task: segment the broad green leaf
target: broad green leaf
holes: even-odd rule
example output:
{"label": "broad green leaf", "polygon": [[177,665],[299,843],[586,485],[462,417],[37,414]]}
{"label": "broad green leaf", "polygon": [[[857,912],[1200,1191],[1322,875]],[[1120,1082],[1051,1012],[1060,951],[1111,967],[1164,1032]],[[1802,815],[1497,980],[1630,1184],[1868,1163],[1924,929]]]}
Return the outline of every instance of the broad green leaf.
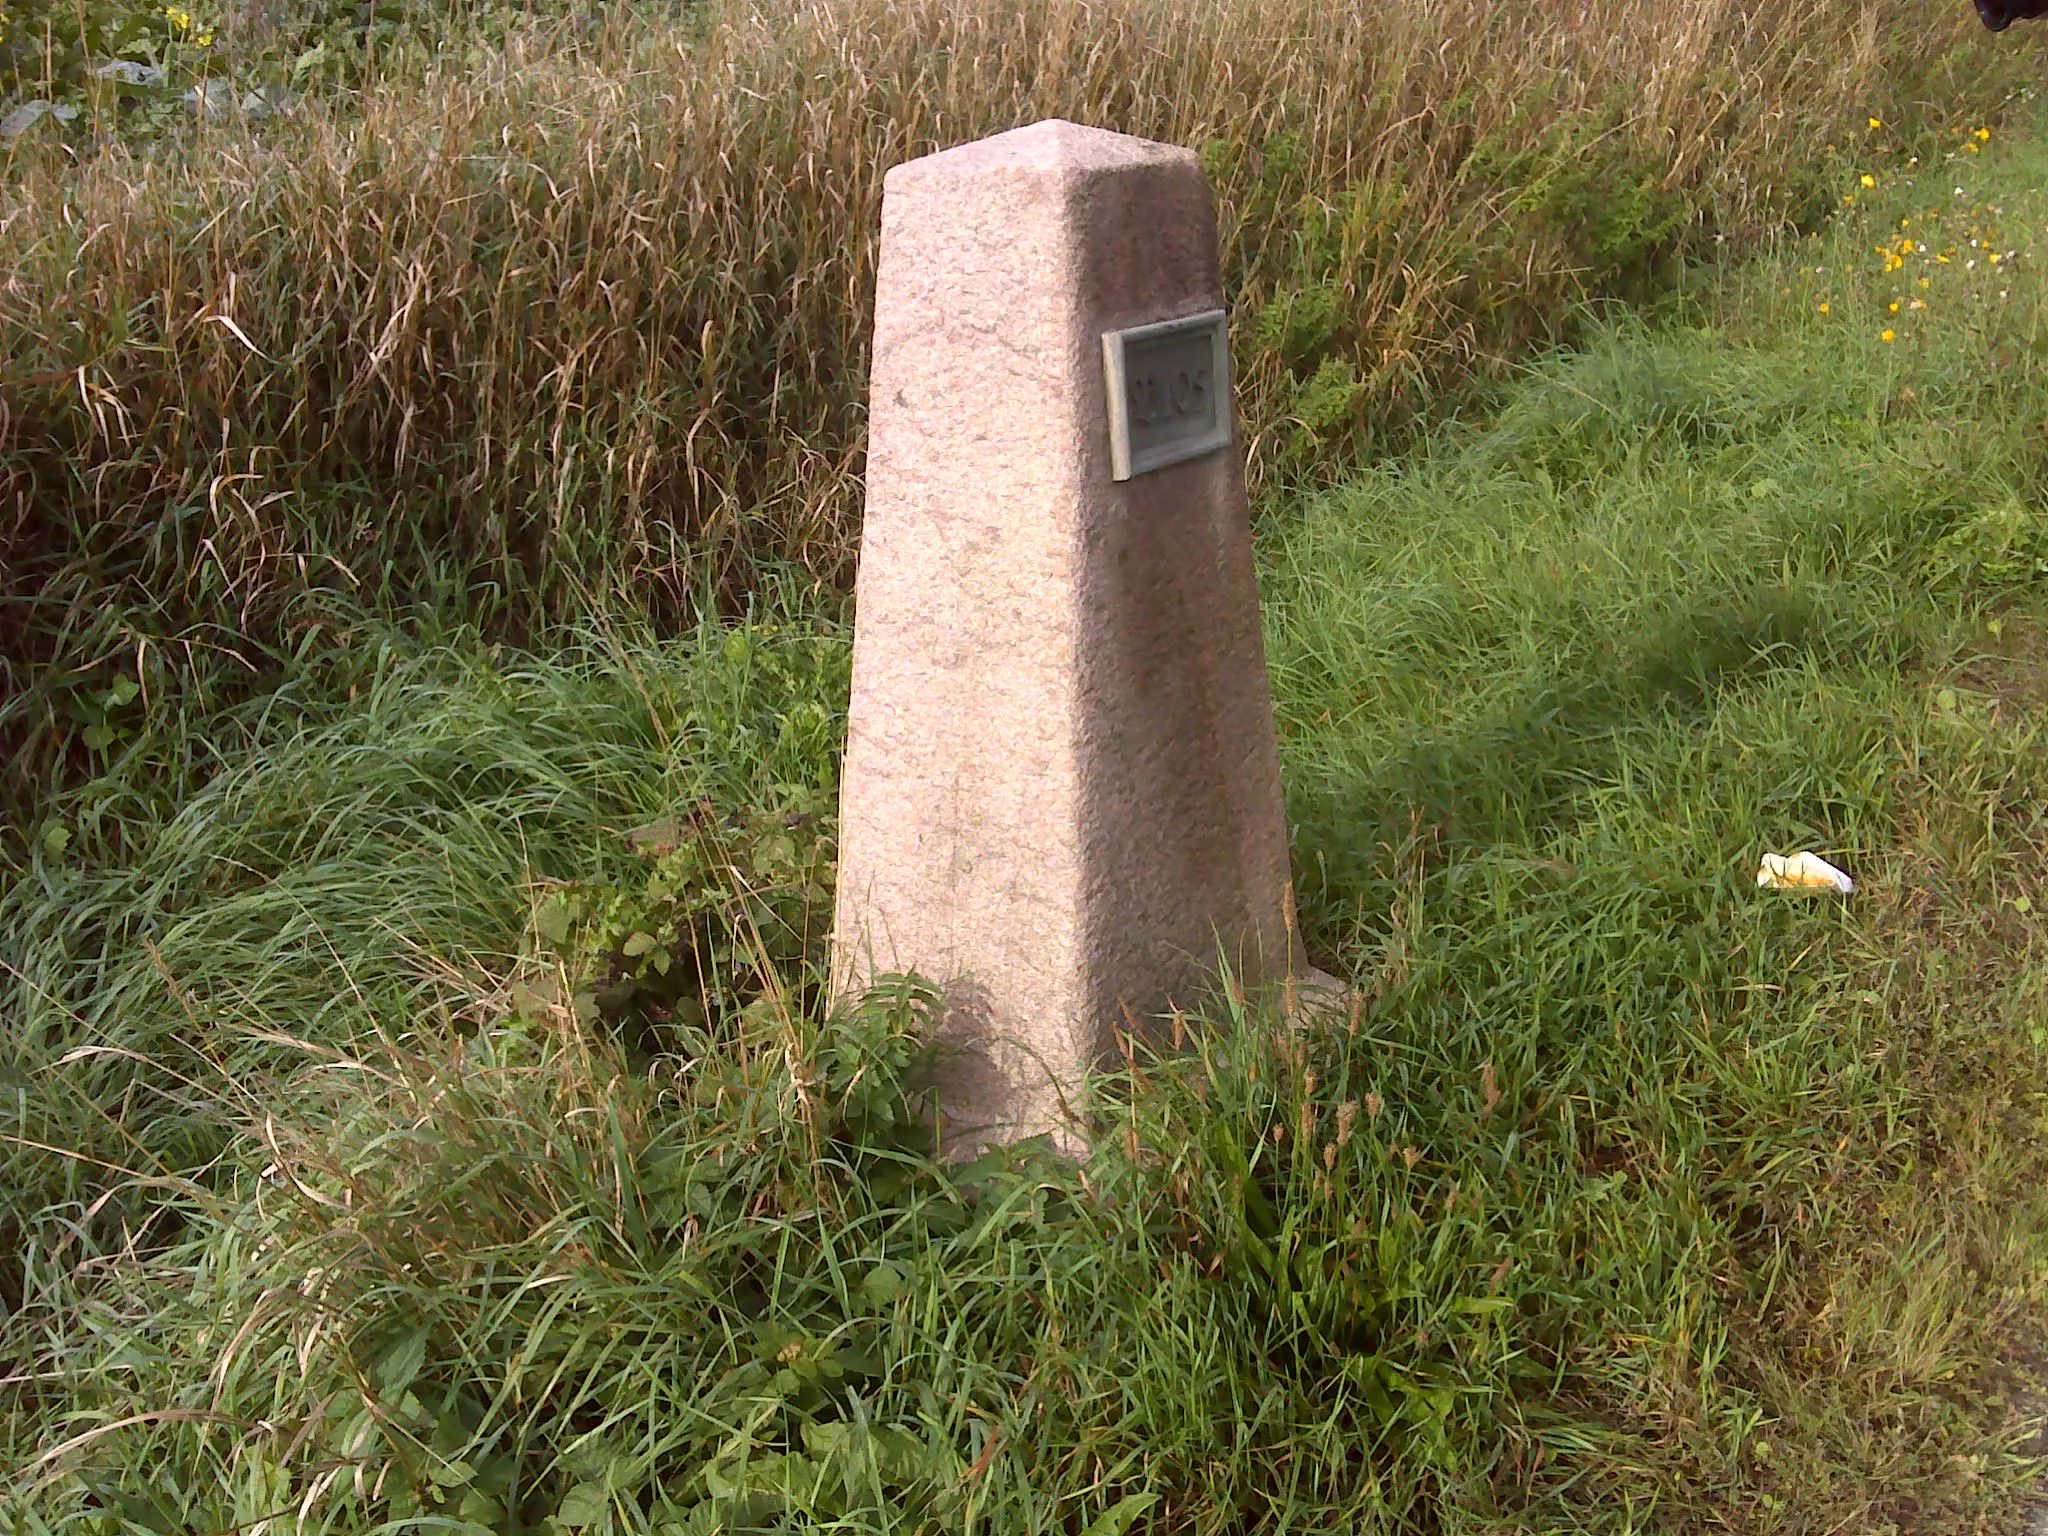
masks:
{"label": "broad green leaf", "polygon": [[1123,1536],[1131,1524],[1157,1501],[1159,1495],[1149,1492],[1127,1495],[1085,1528],[1081,1536]]}
{"label": "broad green leaf", "polygon": [[537,914],[536,923],[541,936],[551,943],[558,945],[566,943],[572,932],[576,914],[571,904],[558,898],[542,904]]}
{"label": "broad green leaf", "polygon": [[821,1460],[845,1454],[854,1441],[857,1426],[844,1420],[828,1423],[807,1422],[802,1425],[802,1437],[806,1451],[813,1457]]}
{"label": "broad green leaf", "polygon": [[920,1474],[925,1460],[926,1447],[916,1436],[899,1427],[872,1432],[870,1442],[876,1468],[885,1482],[900,1484],[912,1481]]}
{"label": "broad green leaf", "polygon": [[372,1380],[386,1398],[394,1397],[404,1392],[418,1376],[425,1363],[428,1334],[425,1328],[416,1328],[397,1340],[383,1352],[371,1374]]}
{"label": "broad green leaf", "polygon": [[877,1308],[889,1306],[900,1293],[903,1285],[903,1273],[898,1265],[885,1261],[875,1265],[864,1279],[861,1288],[864,1295]]}
{"label": "broad green leaf", "polygon": [[583,1482],[575,1485],[567,1492],[555,1515],[557,1522],[567,1527],[582,1527],[598,1523],[603,1519],[609,1506],[609,1494],[602,1483]]}

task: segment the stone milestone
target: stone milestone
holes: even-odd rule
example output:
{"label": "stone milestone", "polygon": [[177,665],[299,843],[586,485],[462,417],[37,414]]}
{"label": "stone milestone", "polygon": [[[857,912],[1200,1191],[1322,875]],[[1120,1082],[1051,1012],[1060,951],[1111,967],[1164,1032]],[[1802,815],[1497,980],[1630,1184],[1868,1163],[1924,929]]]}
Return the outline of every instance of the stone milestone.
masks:
{"label": "stone milestone", "polygon": [[1249,986],[1305,975],[1292,925],[1287,842],[1240,449],[1236,438],[1213,199],[1193,153],[1054,119],[896,166],[885,178],[871,382],[866,515],[859,560],[849,737],[844,764],[833,987],[844,998],[884,975],[915,971],[941,991],[941,1128],[950,1154],[1045,1132],[1070,1149],[1084,1138],[1083,1083],[1127,1018],[1146,1026],[1213,993],[1223,965]]}

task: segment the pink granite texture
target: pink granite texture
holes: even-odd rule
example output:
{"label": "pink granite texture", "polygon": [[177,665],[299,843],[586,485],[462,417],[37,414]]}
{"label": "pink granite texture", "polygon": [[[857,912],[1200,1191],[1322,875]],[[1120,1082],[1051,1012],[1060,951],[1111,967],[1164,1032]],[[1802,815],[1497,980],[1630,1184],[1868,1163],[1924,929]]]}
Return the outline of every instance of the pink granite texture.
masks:
{"label": "pink granite texture", "polygon": [[844,767],[834,989],[844,998],[886,973],[914,971],[942,989],[942,1122],[953,1153],[1045,1132],[1070,1149],[1086,1138],[1080,1087],[1126,1013],[1146,1023],[1213,993],[1221,959],[1254,985],[1301,966],[1291,927],[1287,838],[1239,445],[1117,483],[1111,473],[1101,333],[1223,307],[1212,198],[1194,153],[1054,119],[894,167],[885,179],[849,739]]}

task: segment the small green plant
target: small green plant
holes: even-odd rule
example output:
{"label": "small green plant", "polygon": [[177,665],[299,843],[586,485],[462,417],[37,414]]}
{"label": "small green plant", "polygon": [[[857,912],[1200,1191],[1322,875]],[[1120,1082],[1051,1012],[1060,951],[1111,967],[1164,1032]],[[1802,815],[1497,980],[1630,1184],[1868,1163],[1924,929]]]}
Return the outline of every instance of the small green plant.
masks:
{"label": "small green plant", "polygon": [[90,753],[104,753],[120,740],[129,724],[130,706],[136,703],[141,691],[140,685],[134,677],[125,675],[115,678],[106,688],[84,687],[74,689],[66,701],[66,712],[79,729],[78,742]]}
{"label": "small green plant", "polygon": [[763,1001],[798,1010],[813,1002],[830,912],[833,846],[829,833],[830,797],[809,786],[778,786],[763,804],[723,815],[709,800],[631,832],[629,842],[648,862],[645,882],[607,886],[570,883],[551,894],[535,915],[538,935],[560,955],[572,980],[572,1005],[582,1019],[630,1029],[640,1036],[678,1029],[692,1039],[727,1026],[738,1012]]}
{"label": "small green plant", "polygon": [[1284,477],[1302,476],[1329,464],[1329,445],[1355,425],[1357,413],[1370,393],[1370,386],[1359,378],[1356,367],[1348,357],[1325,357],[1309,377],[1289,379],[1287,412],[1275,428],[1279,441],[1274,451],[1274,472]]}
{"label": "small green plant", "polygon": [[1959,519],[1927,554],[1926,572],[1933,581],[1953,587],[1988,593],[2031,585],[2048,576],[2048,512],[2018,495],[2006,495]]}

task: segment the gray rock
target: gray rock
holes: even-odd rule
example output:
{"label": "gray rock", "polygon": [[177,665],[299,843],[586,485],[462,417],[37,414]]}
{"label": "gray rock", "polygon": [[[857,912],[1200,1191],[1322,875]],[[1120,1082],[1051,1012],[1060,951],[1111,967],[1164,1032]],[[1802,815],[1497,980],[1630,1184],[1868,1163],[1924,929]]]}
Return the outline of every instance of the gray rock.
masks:
{"label": "gray rock", "polygon": [[289,115],[297,105],[297,95],[278,87],[259,86],[244,94],[240,101],[240,108],[244,115],[253,119],[261,119],[279,115]]}
{"label": "gray rock", "polygon": [[188,89],[182,97],[183,104],[205,119],[213,120],[225,117],[234,112],[236,101],[232,86],[225,80],[214,79],[204,82],[203,87]]}
{"label": "gray rock", "polygon": [[277,86],[258,86],[238,94],[227,80],[215,79],[205,82],[203,90],[196,88],[186,91],[182,99],[186,106],[207,120],[218,120],[237,115],[257,120],[293,113],[300,99],[296,94]]}
{"label": "gray rock", "polygon": [[125,59],[112,59],[99,64],[91,72],[96,78],[139,87],[155,87],[165,84],[166,73],[162,67]]}
{"label": "gray rock", "polygon": [[33,99],[16,106],[0,119],[0,141],[10,142],[17,139],[45,117],[51,117],[61,122],[69,122],[79,117],[80,109],[74,105],[53,102],[46,99]]}

